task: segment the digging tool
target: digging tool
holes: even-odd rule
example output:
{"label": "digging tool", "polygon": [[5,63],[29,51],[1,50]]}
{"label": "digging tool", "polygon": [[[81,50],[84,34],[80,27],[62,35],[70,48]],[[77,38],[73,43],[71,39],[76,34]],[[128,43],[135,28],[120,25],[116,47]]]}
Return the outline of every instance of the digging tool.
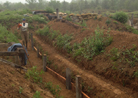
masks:
{"label": "digging tool", "polygon": [[27,55],[28,60],[32,68],[32,65],[28,55],[27,54],[23,45],[22,44],[21,42],[21,46],[22,45],[24,50],[26,55]]}

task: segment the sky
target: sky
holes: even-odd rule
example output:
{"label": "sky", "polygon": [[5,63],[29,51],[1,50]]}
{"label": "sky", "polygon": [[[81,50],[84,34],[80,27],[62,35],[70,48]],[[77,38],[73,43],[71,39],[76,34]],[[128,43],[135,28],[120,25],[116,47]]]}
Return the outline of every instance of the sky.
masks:
{"label": "sky", "polygon": [[[24,0],[0,0],[0,2],[4,2],[2,1],[7,2],[5,1],[14,2],[19,2],[26,3],[26,1]],[[64,1],[70,2],[72,0],[66,0]],[[56,1],[61,1],[62,2],[64,0],[58,0]],[[49,1],[51,0],[46,0]]]}

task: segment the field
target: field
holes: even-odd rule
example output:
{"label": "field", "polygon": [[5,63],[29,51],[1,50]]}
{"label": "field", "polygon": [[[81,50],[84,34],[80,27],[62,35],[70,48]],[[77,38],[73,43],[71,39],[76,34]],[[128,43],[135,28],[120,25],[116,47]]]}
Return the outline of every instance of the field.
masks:
{"label": "field", "polygon": [[[21,42],[21,37],[20,32],[17,28],[17,24],[20,22],[23,17],[23,14],[29,13],[30,17],[25,17],[29,24],[29,32],[34,34],[33,38],[34,40],[34,45],[39,48],[41,53],[47,55],[47,61],[48,67],[52,69],[56,72],[65,77],[66,77],[66,68],[70,68],[72,70],[71,81],[75,84],[75,76],[80,74],[82,78],[82,82],[81,84],[84,92],[91,98],[138,98],[138,82],[137,84],[138,78],[138,45],[137,41],[138,37],[138,31],[132,27],[126,24],[120,23],[120,22],[109,17],[103,17],[100,19],[95,18],[84,21],[83,24],[74,23],[71,21],[60,21],[56,20],[49,21],[45,16],[41,15],[32,15],[28,9],[23,11],[9,11],[1,12],[0,23],[1,21],[0,30],[4,33],[0,35],[0,42]],[[8,69],[2,62],[1,64],[1,73],[7,72],[0,77],[4,79],[2,79],[1,84],[3,84],[2,80],[8,84],[1,85],[0,89],[6,86],[7,90],[15,87],[14,91],[10,90],[9,93],[14,95],[14,97],[29,98],[36,95],[34,94],[41,91],[41,96],[44,98],[48,98],[47,96],[53,96],[49,98],[75,98],[75,92],[70,91],[66,90],[62,83],[61,83],[48,73],[44,73],[38,77],[38,83],[34,83],[33,76],[29,80],[25,78],[26,74],[19,74],[16,70],[12,68]],[[29,43],[29,49],[28,49],[31,61],[33,66],[37,66],[37,71],[41,73],[42,67],[42,61],[38,58],[36,58],[35,52],[31,50],[31,47]],[[54,95],[48,87],[43,88],[44,84],[49,82],[58,85],[57,88],[58,92]],[[30,93],[30,88],[23,85],[21,81],[25,81],[24,84],[27,85],[35,86],[35,91]],[[1,96],[8,97],[9,94],[4,95],[1,92]],[[11,87],[8,85],[11,80]],[[27,63],[27,66],[30,70],[34,68],[29,68]],[[9,79],[14,76],[13,80]],[[43,78],[43,82],[39,81]],[[27,76],[30,75],[28,71]],[[8,77],[4,78],[6,74]],[[12,58],[11,61],[15,61]],[[21,94],[17,91],[22,92]],[[14,74],[11,72],[15,72]],[[47,77],[44,76],[47,75]],[[61,90],[58,89],[61,88]]]}

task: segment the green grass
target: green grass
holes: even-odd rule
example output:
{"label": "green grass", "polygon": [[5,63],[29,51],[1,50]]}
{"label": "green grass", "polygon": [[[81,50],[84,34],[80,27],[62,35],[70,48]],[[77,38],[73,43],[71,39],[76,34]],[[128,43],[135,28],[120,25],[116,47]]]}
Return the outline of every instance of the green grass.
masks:
{"label": "green grass", "polygon": [[6,43],[10,42],[14,42],[18,43],[19,42],[17,37],[12,33],[7,30],[4,26],[0,25],[0,42],[5,42]]}

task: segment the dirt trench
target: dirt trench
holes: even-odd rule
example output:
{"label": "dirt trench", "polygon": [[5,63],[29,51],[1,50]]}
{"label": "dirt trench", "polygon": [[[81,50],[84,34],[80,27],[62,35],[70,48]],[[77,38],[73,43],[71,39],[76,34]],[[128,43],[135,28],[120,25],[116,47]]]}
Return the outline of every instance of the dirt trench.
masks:
{"label": "dirt trench", "polygon": [[[43,82],[52,82],[53,85],[59,85],[59,86],[61,89],[60,95],[64,97],[62,98],[75,98],[76,96],[75,92],[73,92],[69,90],[67,90],[65,85],[63,83],[58,80],[53,76],[49,73],[47,72],[45,72],[42,76]],[[37,57],[37,54],[34,50],[33,52],[29,43],[28,54],[29,52],[29,58],[33,66],[37,66],[37,67],[39,71],[43,70],[43,63],[42,59],[41,59]]]}
{"label": "dirt trench", "polygon": [[[134,97],[129,93],[128,93],[129,91],[122,87],[119,87],[110,82],[106,81],[104,81],[104,79],[99,77],[99,76],[96,75],[91,73],[84,69],[79,68],[77,65],[72,62],[71,61],[68,57],[67,59],[64,55],[62,55],[53,48],[53,47],[46,43],[42,40],[40,39],[36,36],[34,36],[34,38],[36,41],[37,42],[42,46],[43,50],[48,52],[49,58],[60,67],[64,66],[69,67],[72,71],[77,73],[80,74],[83,79],[89,82],[89,84],[96,86],[96,87],[100,93],[103,92],[107,94],[103,97],[106,98],[136,98]],[[97,98],[96,96],[93,98]],[[97,93],[99,94],[98,91]]]}

